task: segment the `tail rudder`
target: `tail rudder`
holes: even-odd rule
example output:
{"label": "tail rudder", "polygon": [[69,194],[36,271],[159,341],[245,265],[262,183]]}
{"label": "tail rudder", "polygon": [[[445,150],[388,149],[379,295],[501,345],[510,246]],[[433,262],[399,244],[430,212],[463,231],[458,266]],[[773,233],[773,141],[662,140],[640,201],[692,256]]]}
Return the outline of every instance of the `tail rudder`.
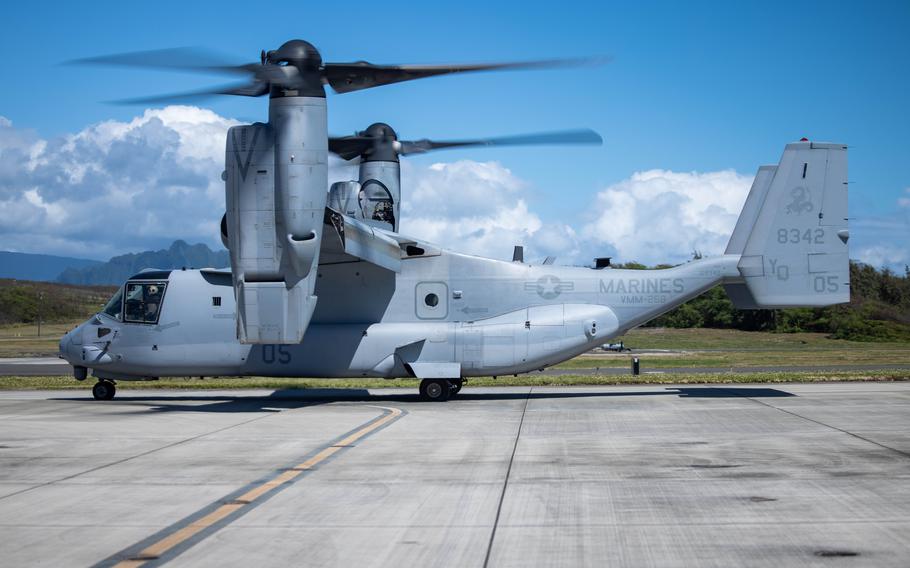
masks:
{"label": "tail rudder", "polygon": [[825,306],[849,301],[849,275],[847,215],[847,155],[845,145],[804,141],[788,144],[777,167],[763,167],[759,171],[727,249],[729,254],[742,254],[738,267],[755,307],[769,308],[804,306]]}

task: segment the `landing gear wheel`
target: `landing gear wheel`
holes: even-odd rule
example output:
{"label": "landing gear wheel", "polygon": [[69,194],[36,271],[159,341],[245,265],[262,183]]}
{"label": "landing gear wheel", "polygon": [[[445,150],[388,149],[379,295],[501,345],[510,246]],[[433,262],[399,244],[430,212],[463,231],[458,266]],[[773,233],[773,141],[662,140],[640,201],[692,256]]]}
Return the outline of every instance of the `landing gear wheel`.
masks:
{"label": "landing gear wheel", "polygon": [[443,402],[449,399],[451,391],[450,382],[444,379],[425,379],[421,381],[419,389],[421,399],[434,402]]}
{"label": "landing gear wheel", "polygon": [[454,396],[458,394],[462,388],[465,379],[453,379],[449,380],[450,386],[450,397]]}
{"label": "landing gear wheel", "polygon": [[112,381],[100,380],[94,386],[92,390],[93,395],[96,400],[109,400],[113,399],[116,393],[116,389],[115,385]]}

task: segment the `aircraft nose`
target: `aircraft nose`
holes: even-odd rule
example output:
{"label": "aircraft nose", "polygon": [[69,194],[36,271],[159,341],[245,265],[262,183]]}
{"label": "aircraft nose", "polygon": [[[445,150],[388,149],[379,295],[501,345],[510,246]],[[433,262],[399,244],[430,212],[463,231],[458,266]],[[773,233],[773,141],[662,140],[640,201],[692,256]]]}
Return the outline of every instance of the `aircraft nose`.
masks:
{"label": "aircraft nose", "polygon": [[60,341],[58,346],[59,352],[59,357],[74,365],[80,364],[82,360],[81,353],[81,345],[77,345],[75,339],[75,334],[81,333],[81,326],[64,334]]}
{"label": "aircraft nose", "polygon": [[58,346],[59,354],[58,356],[72,363],[73,351],[73,342],[72,340],[74,331],[70,331],[63,335]]}

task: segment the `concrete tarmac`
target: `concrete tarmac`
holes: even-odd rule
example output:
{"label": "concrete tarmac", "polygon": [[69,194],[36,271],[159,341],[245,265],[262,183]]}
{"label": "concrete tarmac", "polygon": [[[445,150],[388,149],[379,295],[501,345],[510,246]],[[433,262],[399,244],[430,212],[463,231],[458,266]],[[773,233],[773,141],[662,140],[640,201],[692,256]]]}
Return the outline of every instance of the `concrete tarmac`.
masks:
{"label": "concrete tarmac", "polygon": [[113,402],[93,401],[85,391],[0,392],[0,545],[4,566],[160,565],[187,566],[255,565],[265,566],[906,566],[910,557],[910,383],[835,383],[809,385],[632,386],[585,388],[470,388],[448,403],[420,403],[410,390],[166,391],[121,391]]}

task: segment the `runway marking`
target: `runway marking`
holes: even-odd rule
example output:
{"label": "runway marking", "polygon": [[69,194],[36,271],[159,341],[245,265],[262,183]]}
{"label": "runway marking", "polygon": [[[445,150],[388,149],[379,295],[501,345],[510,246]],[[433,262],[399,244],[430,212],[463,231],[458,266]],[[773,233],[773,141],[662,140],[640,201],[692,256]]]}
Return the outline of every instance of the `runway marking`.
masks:
{"label": "runway marking", "polygon": [[405,412],[401,409],[390,407],[370,406],[384,411],[380,416],[369,421],[322,447],[301,463],[279,470],[271,476],[245,487],[194,513],[148,538],[125,549],[95,565],[99,567],[114,566],[118,568],[159,565],[169,561],[205,538],[231,523],[293,483],[301,476],[313,470],[319,465],[335,455],[351,448],[357,442],[398,420]]}

